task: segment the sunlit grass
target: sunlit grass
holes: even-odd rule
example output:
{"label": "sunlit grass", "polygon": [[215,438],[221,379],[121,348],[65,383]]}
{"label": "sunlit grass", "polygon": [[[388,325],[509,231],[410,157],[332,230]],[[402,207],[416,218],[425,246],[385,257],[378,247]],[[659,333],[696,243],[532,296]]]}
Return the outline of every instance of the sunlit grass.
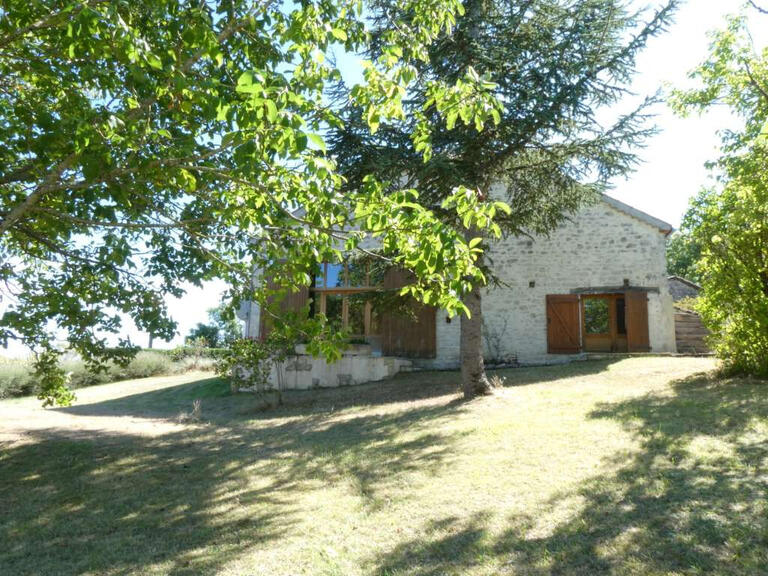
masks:
{"label": "sunlit grass", "polygon": [[[768,565],[768,474],[768,386],[754,381],[720,381],[703,373],[714,366],[706,359],[640,358],[503,372],[508,385],[492,397],[464,404],[456,392],[456,373],[412,373],[390,382],[358,387],[288,394],[284,409],[262,413],[251,395],[228,395],[226,383],[213,379],[188,382],[165,379],[132,394],[128,384],[84,390],[81,405],[46,413],[29,404],[0,402],[0,419],[11,418],[20,433],[0,447],[0,574],[377,574],[381,575],[496,574],[757,574]],[[179,414],[191,410],[194,399],[202,399],[201,422],[179,424]]]}

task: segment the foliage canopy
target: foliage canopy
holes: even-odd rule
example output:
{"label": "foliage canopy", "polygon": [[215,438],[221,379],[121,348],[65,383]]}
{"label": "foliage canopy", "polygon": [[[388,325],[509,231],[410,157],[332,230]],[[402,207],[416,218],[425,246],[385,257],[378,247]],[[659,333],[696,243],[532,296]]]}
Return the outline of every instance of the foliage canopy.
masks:
{"label": "foliage canopy", "polygon": [[743,120],[743,127],[724,132],[720,157],[715,164],[721,173],[719,186],[701,192],[692,202],[685,221],[693,242],[701,248],[701,260],[698,267],[703,290],[698,309],[711,332],[714,349],[731,371],[768,376],[768,176],[765,169],[768,162],[768,48],[758,53],[751,42],[746,13],[728,19],[727,26],[714,34],[708,59],[690,75],[700,83],[695,89],[677,92],[673,103],[681,113],[702,111],[716,105],[726,105]]}
{"label": "foliage canopy", "polygon": [[[342,122],[323,97],[328,85],[340,78],[332,50],[367,51],[372,40],[365,22],[366,4],[355,0],[308,0],[294,3],[280,0],[138,0],[134,1],[66,0],[31,2],[9,0],[0,7],[0,240],[0,284],[6,309],[0,320],[0,344],[16,339],[40,352],[38,366],[46,375],[45,399],[68,402],[52,339],[61,330],[71,346],[96,370],[108,358],[126,361],[135,350],[125,339],[118,350],[109,350],[106,334],[121,334],[124,315],[157,338],[170,338],[176,329],[164,306],[163,295],[181,296],[184,283],[223,277],[233,288],[230,297],[235,307],[243,297],[266,302],[265,290],[250,285],[253,267],[267,268],[279,291],[305,283],[316,260],[337,261],[360,248],[365,237],[377,236],[388,261],[414,271],[419,282],[411,288],[416,296],[456,312],[464,309],[458,295],[483,272],[474,264],[479,251],[417,202],[412,185],[385,192],[381,182],[368,176],[353,192],[344,191],[336,162],[325,153],[324,131]],[[403,1],[412,17],[379,41],[382,55],[366,64],[366,81],[348,94],[365,112],[371,132],[406,116],[403,101],[432,42],[450,34],[463,7],[459,0]],[[459,83],[436,82],[431,93],[439,109],[453,102],[460,113],[482,127],[497,106],[486,85],[471,78]],[[451,200],[456,215],[480,229],[491,227],[491,208],[478,204],[473,195],[457,191]],[[305,327],[317,352],[332,353],[323,323]]]}
{"label": "foliage canopy", "polygon": [[[624,0],[533,0],[519,3],[499,0],[464,0],[465,13],[450,36],[442,36],[427,47],[429,58],[415,62],[416,75],[405,104],[406,115],[374,132],[369,129],[370,118],[356,100],[346,101],[346,86],[340,86],[339,98],[347,103],[343,125],[335,127],[331,149],[347,179],[347,189],[356,190],[372,172],[396,191],[402,184],[419,186],[421,205],[435,207],[441,220],[469,238],[484,238],[485,234],[455,212],[440,209],[459,186],[465,186],[481,205],[502,200],[510,209],[495,216],[496,234],[545,235],[608,188],[614,178],[627,174],[635,166],[637,149],[654,129],[648,126],[648,108],[656,99],[650,96],[621,114],[614,107],[628,95],[637,56],[651,38],[663,31],[674,11],[676,1],[665,2],[655,11],[633,11]],[[479,288],[487,279],[477,277],[463,297],[472,314],[462,317],[462,367],[466,397],[489,390],[482,361],[481,296]],[[388,56],[388,37],[415,17],[412,5],[394,0],[371,1],[374,31],[368,54],[372,59]],[[488,90],[501,105],[487,109],[492,122],[483,123],[483,109],[458,106],[475,85]],[[487,278],[497,280],[490,258],[480,262]],[[455,87],[445,99],[436,96],[445,84]],[[477,239],[482,248],[489,244]]]}

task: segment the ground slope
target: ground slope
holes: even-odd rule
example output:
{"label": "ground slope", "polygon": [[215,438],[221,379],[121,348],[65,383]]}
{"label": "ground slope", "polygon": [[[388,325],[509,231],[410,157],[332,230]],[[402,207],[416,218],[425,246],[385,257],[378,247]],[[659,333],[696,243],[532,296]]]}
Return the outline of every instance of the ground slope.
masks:
{"label": "ground slope", "polygon": [[[198,375],[112,384],[79,391],[79,404],[67,409],[42,411],[32,399],[0,402],[0,574],[240,574],[417,575],[460,574],[757,574],[768,565],[768,386],[743,380],[722,381],[705,374],[714,364],[707,359],[639,358],[502,372],[508,385],[495,396],[464,404],[456,393],[457,373],[407,374],[387,383],[335,390],[289,394],[285,409],[260,414],[251,395],[230,396],[224,383]],[[195,399],[201,399],[202,421],[184,419]]]}

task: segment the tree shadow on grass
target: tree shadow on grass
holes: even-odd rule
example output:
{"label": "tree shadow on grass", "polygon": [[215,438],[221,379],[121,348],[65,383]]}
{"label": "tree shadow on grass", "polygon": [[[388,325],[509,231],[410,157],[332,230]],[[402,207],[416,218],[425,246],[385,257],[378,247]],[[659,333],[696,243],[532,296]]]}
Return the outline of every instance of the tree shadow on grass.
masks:
{"label": "tree shadow on grass", "polygon": [[[94,403],[77,405],[56,409],[64,413],[87,416],[129,416],[163,418],[176,418],[181,414],[189,411],[194,400],[201,398],[207,420],[224,423],[234,419],[271,418],[297,413],[308,415],[351,408],[416,402],[421,400],[457,396],[460,385],[460,374],[455,371],[424,371],[399,374],[390,380],[339,388],[283,392],[283,407],[259,414],[257,409],[262,402],[250,393],[231,394],[228,385],[223,379],[211,378]],[[598,360],[551,366],[528,367],[488,372],[505,378],[505,386],[526,386],[605,372],[616,360]]]}
{"label": "tree shadow on grass", "polygon": [[0,572],[11,574],[49,574],[112,573],[213,574],[244,552],[288,536],[297,524],[311,520],[311,512],[301,508],[301,497],[342,484],[366,506],[379,507],[379,489],[413,470],[437,472],[450,457],[455,436],[434,430],[439,419],[454,417],[463,408],[453,402],[345,419],[330,413],[228,426],[206,425],[153,438],[123,434],[103,435],[52,429],[36,434],[32,442],[9,447],[0,452]]}
{"label": "tree shadow on grass", "polygon": [[601,475],[575,488],[563,491],[538,511],[503,519],[507,529],[491,533],[488,520],[496,513],[490,509],[485,516],[446,518],[439,530],[427,525],[424,538],[404,543],[378,560],[379,573],[430,576],[471,572],[534,575],[666,574],[728,574],[749,576],[768,573],[768,383],[753,381],[721,381],[710,375],[699,375],[674,383],[671,395],[655,394],[597,407],[591,418],[616,420],[639,441],[641,450],[617,454],[606,464],[616,472]]}
{"label": "tree shadow on grass", "polygon": [[610,369],[611,365],[627,359],[618,356],[614,358],[576,361],[544,366],[526,366],[512,369],[492,370],[488,373],[497,374],[505,379],[505,386],[515,387],[520,386],[537,385],[557,381],[565,382],[569,379],[575,379],[587,376],[600,374]]}

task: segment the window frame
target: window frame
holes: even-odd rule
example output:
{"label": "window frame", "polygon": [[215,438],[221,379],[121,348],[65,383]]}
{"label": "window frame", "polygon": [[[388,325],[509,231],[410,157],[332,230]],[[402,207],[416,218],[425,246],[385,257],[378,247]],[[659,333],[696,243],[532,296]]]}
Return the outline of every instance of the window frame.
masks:
{"label": "window frame", "polygon": [[[366,260],[365,284],[361,286],[349,286],[349,260],[341,262],[342,268],[343,286],[327,287],[329,265],[338,265],[339,263],[320,262],[321,274],[315,274],[313,284],[309,290],[311,299],[315,300],[314,313],[326,315],[327,306],[327,295],[342,295],[342,329],[347,329],[349,325],[349,312],[350,304],[349,299],[350,295],[381,290],[381,285],[374,286],[370,285],[371,269],[371,262]],[[358,337],[367,338],[381,334],[371,334],[371,319],[373,311],[371,302],[365,302],[363,319],[364,329],[364,334],[349,334],[353,338]],[[322,275],[322,286],[316,286],[317,279]]]}

